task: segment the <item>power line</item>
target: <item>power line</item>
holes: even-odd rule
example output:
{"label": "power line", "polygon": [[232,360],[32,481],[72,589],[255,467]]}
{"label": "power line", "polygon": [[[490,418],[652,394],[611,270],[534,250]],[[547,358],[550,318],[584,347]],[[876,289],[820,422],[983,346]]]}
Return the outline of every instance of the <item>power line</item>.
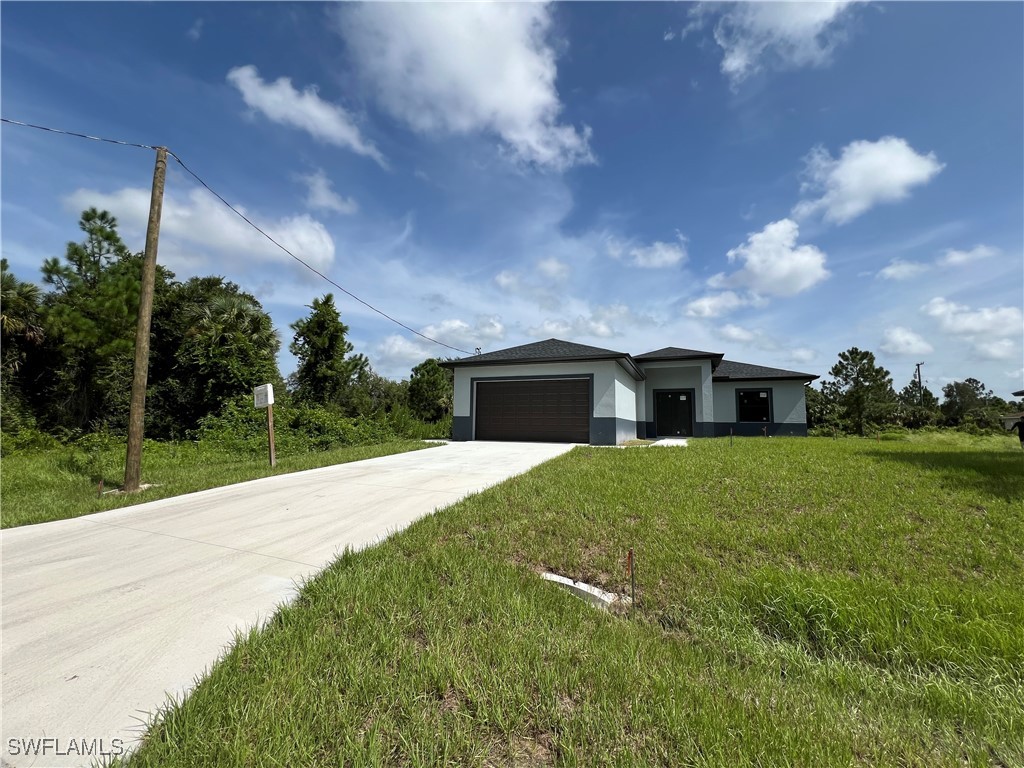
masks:
{"label": "power line", "polygon": [[464,354],[473,354],[465,350],[455,347],[426,335],[414,329],[391,316],[359,297],[339,284],[293,253],[263,230],[212,188],[197,174],[189,168],[173,151],[167,150],[179,165],[199,183],[229,209],[251,226],[268,240],[300,264],[348,296],[390,321],[410,332],[428,341]]}
{"label": "power line", "polygon": [[[185,164],[177,154],[168,149],[168,153],[186,172],[230,210],[238,216],[269,241],[297,262],[351,298],[393,323],[427,341],[464,354],[473,354],[468,351],[440,341],[412,328],[369,303],[342,286],[293,253],[258,226],[244,214],[232,205],[209,185],[194,171]],[[38,125],[0,117],[2,122],[58,134],[125,146],[156,150],[155,146],[95,136]]]}
{"label": "power line", "polygon": [[135,147],[144,149],[155,150],[156,147],[149,145],[101,137],[38,125],[6,118],[0,118],[0,122],[32,128],[48,132],[76,137],[96,141],[109,143],[118,145]]}

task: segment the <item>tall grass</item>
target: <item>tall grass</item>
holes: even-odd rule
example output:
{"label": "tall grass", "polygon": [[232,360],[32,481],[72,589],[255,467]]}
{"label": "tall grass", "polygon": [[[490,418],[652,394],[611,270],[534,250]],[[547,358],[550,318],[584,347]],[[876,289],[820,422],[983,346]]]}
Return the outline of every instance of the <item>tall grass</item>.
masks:
{"label": "tall grass", "polygon": [[123,481],[126,446],[120,439],[90,436],[70,445],[53,444],[42,448],[24,448],[5,455],[0,466],[0,524],[4,528],[68,518],[277,474],[321,467],[428,447],[419,440],[392,440],[385,443],[339,447],[328,450],[294,453],[278,448],[276,468],[269,467],[265,435],[246,451],[236,451],[217,443],[145,441],[143,455],[143,482],[153,486],[136,494],[124,495],[101,493],[100,480],[105,491],[117,489]]}
{"label": "tall grass", "polygon": [[[265,630],[248,633],[185,701],[166,710],[132,763],[136,765],[852,765],[1024,765],[1024,462],[1014,441],[747,440],[694,442],[687,449],[580,449],[419,522],[377,548],[345,556],[312,582]],[[632,619],[601,613],[538,578],[536,571],[553,570],[618,592],[625,589],[624,555],[631,546],[638,554],[639,605]]]}

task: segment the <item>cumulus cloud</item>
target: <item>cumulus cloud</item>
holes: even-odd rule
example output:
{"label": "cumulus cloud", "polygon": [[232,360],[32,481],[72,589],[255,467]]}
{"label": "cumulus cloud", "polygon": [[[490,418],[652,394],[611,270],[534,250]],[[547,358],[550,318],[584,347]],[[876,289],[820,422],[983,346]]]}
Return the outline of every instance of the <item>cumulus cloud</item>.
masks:
{"label": "cumulus cloud", "polygon": [[810,362],[817,357],[817,353],[814,349],[803,347],[796,347],[788,351],[787,359],[793,362],[800,363],[805,363]]}
{"label": "cumulus cloud", "polygon": [[498,136],[509,153],[517,160],[556,170],[594,161],[589,144],[590,129],[560,123],[562,107],[556,87],[557,71],[551,7],[542,3],[484,3],[420,4],[371,3],[345,6],[338,11],[338,28],[355,60],[355,64],[383,107],[419,133],[460,135],[483,130]]}
{"label": "cumulus cloud", "polygon": [[929,269],[928,265],[918,262],[912,262],[899,259],[894,259],[885,267],[877,273],[877,277],[890,280],[906,280],[917,276],[925,272]]}
{"label": "cumulus cloud", "polygon": [[974,343],[974,349],[978,357],[987,360],[1003,360],[1020,359],[1016,352],[1016,345],[1011,339],[994,339],[992,340],[976,340]]}
{"label": "cumulus cloud", "polygon": [[[375,370],[396,370],[409,369],[428,358],[438,356],[440,347],[420,339],[415,340],[396,334],[392,334],[384,338],[375,345],[373,358]],[[404,378],[409,378],[407,373]]]}
{"label": "cumulus cloud", "polygon": [[933,347],[922,337],[912,330],[902,327],[894,327],[884,330],[884,342],[880,345],[882,350],[893,355],[921,355],[933,352]]}
{"label": "cumulus cloud", "polygon": [[837,160],[822,146],[814,147],[805,159],[805,179],[801,191],[809,197],[796,204],[793,212],[798,219],[822,212],[826,221],[841,224],[851,221],[878,204],[897,202],[906,198],[913,188],[927,183],[944,168],[933,152],[922,154],[917,152],[902,138],[887,136],[874,142],[862,140],[854,141],[843,148]]}
{"label": "cumulus cloud", "polygon": [[518,289],[520,285],[520,277],[518,274],[508,270],[504,270],[496,275],[494,279],[496,284],[501,288],[510,291],[514,291]]}
{"label": "cumulus cloud", "polygon": [[490,342],[499,341],[505,337],[505,328],[499,316],[478,316],[475,322],[471,324],[461,319],[446,319],[439,322],[425,326],[422,331],[425,335],[451,345],[469,349],[479,346],[485,346]]}
{"label": "cumulus cloud", "polygon": [[1020,335],[1024,326],[1024,316],[1018,307],[986,307],[975,309],[949,301],[942,297],[935,297],[921,308],[922,312],[938,321],[940,328],[945,332],[958,335],[969,335],[982,334],[1001,337]]}
{"label": "cumulus cloud", "polygon": [[686,245],[688,239],[677,231],[677,243],[656,241],[646,245],[642,245],[624,242],[615,237],[606,237],[605,242],[605,247],[609,256],[626,262],[640,268],[655,269],[671,267],[685,262],[688,257]]}
{"label": "cumulus cloud", "polygon": [[700,29],[717,17],[713,29],[713,35],[723,54],[721,70],[734,88],[755,73],[768,69],[784,70],[805,67],[820,67],[830,63],[834,50],[846,37],[845,23],[851,18],[854,2],[750,2],[725,5],[701,3],[692,8],[689,22],[680,35],[682,40],[692,32]]}
{"label": "cumulus cloud", "polygon": [[588,336],[602,338],[608,338],[622,335],[625,329],[653,324],[653,318],[635,312],[625,304],[616,303],[608,305],[597,305],[572,319],[556,318],[548,318],[526,330],[531,336],[552,337],[559,337],[571,339]]}
{"label": "cumulus cloud", "polygon": [[728,275],[721,273],[709,279],[708,284],[714,288],[746,288],[760,296],[792,296],[807,290],[828,277],[830,273],[825,267],[826,254],[813,245],[796,245],[800,227],[789,218],[768,224],[762,231],[748,235],[747,242],[727,252],[729,262],[742,262],[742,268]]}
{"label": "cumulus cloud", "polygon": [[[250,260],[266,262],[291,263],[289,256],[265,238],[204,190],[195,189],[185,196],[167,194],[164,199],[161,221],[161,253],[172,252],[208,254],[212,252],[243,262]],[[276,218],[264,217],[236,206],[268,234],[299,257],[318,268],[326,268],[333,262],[335,253],[334,240],[320,222],[306,214]],[[91,206],[108,210],[116,216],[127,229],[141,239],[147,226],[151,190],[142,188],[124,188],[115,192],[105,193],[88,189],[78,189],[63,201],[69,210],[80,211]]]}
{"label": "cumulus cloud", "polygon": [[322,169],[318,169],[314,174],[299,175],[299,179],[307,186],[306,205],[313,209],[328,210],[347,215],[358,211],[358,204],[353,197],[343,198],[333,190],[331,181],[327,178],[326,174]]}
{"label": "cumulus cloud", "polygon": [[999,249],[986,245],[980,244],[969,250],[948,249],[939,261],[939,265],[950,267],[967,265],[1000,254]]}
{"label": "cumulus cloud", "polygon": [[281,77],[273,82],[263,81],[254,65],[247,65],[230,69],[226,78],[241,94],[247,106],[263,115],[273,122],[306,131],[317,140],[347,149],[372,159],[385,168],[385,158],[373,144],[364,138],[352,115],[342,107],[324,100],[320,97],[316,86],[309,86],[300,91],[293,86],[290,77]]}
{"label": "cumulus cloud", "polygon": [[732,291],[725,291],[720,293],[707,295],[688,303],[686,309],[686,314],[691,317],[706,318],[718,317],[746,305],[748,301]]}
{"label": "cumulus cloud", "polygon": [[[554,257],[550,257],[542,260],[537,264],[537,268],[541,275],[551,280],[560,282],[566,280],[570,271],[568,265]],[[508,273],[502,272],[499,277]]]}
{"label": "cumulus cloud", "polygon": [[727,324],[718,330],[718,334],[724,339],[740,343],[749,343],[753,341],[757,338],[757,333],[733,324]]}

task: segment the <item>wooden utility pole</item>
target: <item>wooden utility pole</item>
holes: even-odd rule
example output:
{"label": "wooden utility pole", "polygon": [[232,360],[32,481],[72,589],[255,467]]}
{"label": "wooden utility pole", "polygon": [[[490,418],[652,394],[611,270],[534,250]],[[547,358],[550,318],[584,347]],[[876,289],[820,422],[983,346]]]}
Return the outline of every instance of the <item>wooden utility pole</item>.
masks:
{"label": "wooden utility pole", "polygon": [[167,148],[157,147],[142,274],[136,335],[134,369],[131,393],[125,475],[123,490],[127,492],[136,492],[140,489],[142,448],[144,429],[145,402],[148,373],[151,320],[155,283],[157,254],[167,162]]}
{"label": "wooden utility pole", "polygon": [[916,364],[916,376],[919,387],[919,405],[923,407],[923,383],[921,375],[921,366],[925,363],[920,362]]}

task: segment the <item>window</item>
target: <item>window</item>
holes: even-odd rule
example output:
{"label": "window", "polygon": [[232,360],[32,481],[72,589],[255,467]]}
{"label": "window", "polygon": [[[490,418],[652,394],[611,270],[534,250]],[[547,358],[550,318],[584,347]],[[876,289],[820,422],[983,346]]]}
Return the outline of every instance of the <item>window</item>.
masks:
{"label": "window", "polygon": [[771,422],[771,391],[766,389],[757,390],[737,390],[737,409],[739,422],[756,422],[767,423]]}

